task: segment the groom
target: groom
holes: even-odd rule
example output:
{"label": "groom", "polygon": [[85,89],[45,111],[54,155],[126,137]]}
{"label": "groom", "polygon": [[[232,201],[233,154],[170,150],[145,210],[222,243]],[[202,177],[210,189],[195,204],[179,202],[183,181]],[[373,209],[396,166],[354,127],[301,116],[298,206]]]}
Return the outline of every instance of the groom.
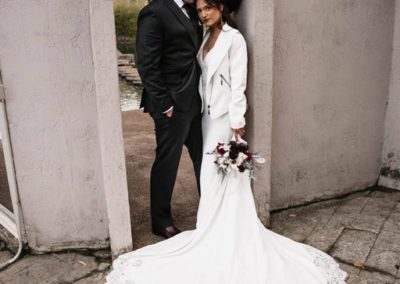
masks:
{"label": "groom", "polygon": [[143,83],[143,93],[141,102],[144,112],[148,112],[154,121],[157,147],[155,160],[152,167],[150,184],[151,188],[151,208],[152,230],[154,234],[169,238],[181,232],[173,223],[171,212],[171,199],[183,146],[186,145],[193,163],[199,194],[200,192],[200,170],[202,155],[201,109],[201,101],[198,92],[198,87],[200,72],[196,59],[196,55],[202,38],[202,29],[196,16],[194,5],[195,0],[153,0],[139,13],[136,44],[137,56],[137,67]]}

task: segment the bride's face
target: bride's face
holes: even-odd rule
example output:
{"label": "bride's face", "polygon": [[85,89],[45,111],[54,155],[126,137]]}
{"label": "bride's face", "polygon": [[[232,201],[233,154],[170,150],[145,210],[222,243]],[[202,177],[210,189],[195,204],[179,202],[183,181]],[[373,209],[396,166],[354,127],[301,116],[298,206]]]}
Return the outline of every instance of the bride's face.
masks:
{"label": "bride's face", "polygon": [[196,5],[197,11],[199,18],[206,27],[211,27],[217,25],[221,23],[222,9],[223,9],[221,5],[221,7],[213,6],[209,4],[204,0],[196,0]]}

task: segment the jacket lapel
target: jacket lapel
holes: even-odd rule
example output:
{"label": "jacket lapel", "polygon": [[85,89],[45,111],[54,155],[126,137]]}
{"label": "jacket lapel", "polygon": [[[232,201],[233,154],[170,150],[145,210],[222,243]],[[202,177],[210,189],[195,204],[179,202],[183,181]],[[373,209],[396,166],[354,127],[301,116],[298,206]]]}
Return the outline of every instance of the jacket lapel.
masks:
{"label": "jacket lapel", "polygon": [[189,34],[192,41],[196,48],[198,47],[198,38],[197,31],[190,20],[183,12],[173,0],[164,0],[163,2],[166,6],[175,16],[178,20],[187,30]]}
{"label": "jacket lapel", "polygon": [[[228,52],[231,45],[232,41],[233,32],[231,27],[225,24],[223,30],[218,37],[216,42],[209,55],[210,57],[208,61],[209,65],[207,71],[207,85],[209,84],[212,77],[215,73],[220,65],[225,56]],[[202,50],[200,55],[202,57]],[[205,38],[204,42],[207,40]]]}

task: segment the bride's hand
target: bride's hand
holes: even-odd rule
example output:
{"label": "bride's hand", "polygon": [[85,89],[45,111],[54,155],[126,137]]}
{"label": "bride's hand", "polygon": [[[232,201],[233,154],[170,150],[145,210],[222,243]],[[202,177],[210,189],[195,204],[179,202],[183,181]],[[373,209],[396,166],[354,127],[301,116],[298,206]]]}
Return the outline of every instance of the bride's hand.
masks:
{"label": "bride's hand", "polygon": [[239,137],[242,137],[245,133],[245,129],[243,128],[233,129],[232,127],[233,134],[236,141],[240,140],[239,139]]}

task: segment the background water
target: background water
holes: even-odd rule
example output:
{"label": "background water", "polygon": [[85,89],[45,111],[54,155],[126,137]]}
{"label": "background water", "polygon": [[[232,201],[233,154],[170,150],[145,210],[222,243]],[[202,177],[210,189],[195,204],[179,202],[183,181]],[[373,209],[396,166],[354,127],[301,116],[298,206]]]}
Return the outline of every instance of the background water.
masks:
{"label": "background water", "polygon": [[120,101],[121,109],[122,111],[135,110],[139,109],[142,91],[142,87],[135,87],[131,85],[126,81],[122,79],[119,79],[120,97]]}

